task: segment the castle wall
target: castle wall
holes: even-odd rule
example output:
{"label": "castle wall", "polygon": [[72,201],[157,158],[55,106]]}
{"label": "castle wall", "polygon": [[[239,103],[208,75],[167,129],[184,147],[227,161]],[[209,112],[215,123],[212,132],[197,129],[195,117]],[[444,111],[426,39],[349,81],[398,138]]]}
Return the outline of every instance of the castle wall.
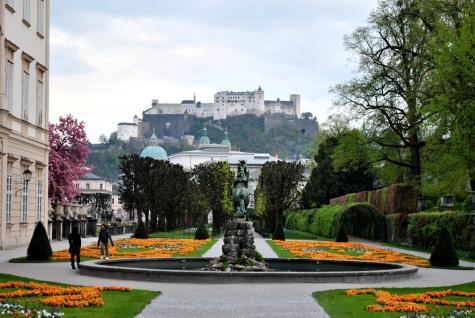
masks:
{"label": "castle wall", "polygon": [[117,129],[117,139],[126,142],[128,142],[130,138],[139,136],[138,135],[138,129],[137,124],[127,123],[119,123]]}
{"label": "castle wall", "polygon": [[149,138],[152,133],[154,127],[157,137],[161,138],[165,136],[179,139],[187,132],[191,130],[192,127],[195,120],[196,116],[192,115],[172,114],[143,114],[142,131],[142,137]]}

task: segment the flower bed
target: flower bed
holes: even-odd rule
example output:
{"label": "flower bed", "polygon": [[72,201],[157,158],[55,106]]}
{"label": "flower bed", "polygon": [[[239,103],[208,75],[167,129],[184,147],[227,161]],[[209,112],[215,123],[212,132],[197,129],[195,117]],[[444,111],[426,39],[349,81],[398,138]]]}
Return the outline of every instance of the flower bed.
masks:
{"label": "flower bed", "polygon": [[399,263],[421,266],[429,266],[428,260],[414,256],[406,255],[387,249],[383,249],[359,243],[351,242],[345,243],[326,241],[274,241],[275,244],[289,251],[297,257],[316,259],[343,260],[358,260],[378,262]]}
{"label": "flower bed", "polygon": [[[393,294],[387,291],[369,288],[365,289],[353,289],[345,291],[345,295],[352,296],[368,294],[372,294],[376,296],[377,305],[370,305],[366,307],[366,311],[377,312],[429,312],[430,309],[427,305],[453,306],[457,308],[468,307],[475,307],[475,292],[469,292],[452,290],[438,291],[430,291],[422,293],[399,295],[401,294]],[[443,299],[450,296],[473,298],[470,300],[461,300]]]}
{"label": "flower bed", "polygon": [[[114,246],[109,245],[109,254],[110,258],[158,258],[171,257],[177,255],[185,255],[193,252],[209,241],[209,240],[178,239],[158,238],[140,239],[130,238],[131,239],[116,240]],[[101,255],[100,249],[96,243],[81,248],[81,256],[97,259],[99,259]],[[54,252],[52,258],[56,260],[70,260],[70,255],[67,249],[60,251]]]}
{"label": "flower bed", "polygon": [[103,287],[99,286],[93,287],[66,287],[44,283],[15,281],[0,283],[0,303],[7,299],[16,299],[29,297],[29,301],[41,303],[40,304],[53,307],[79,307],[102,306],[104,303],[101,297],[102,291],[121,291],[128,292],[132,290],[127,287],[115,286]]}

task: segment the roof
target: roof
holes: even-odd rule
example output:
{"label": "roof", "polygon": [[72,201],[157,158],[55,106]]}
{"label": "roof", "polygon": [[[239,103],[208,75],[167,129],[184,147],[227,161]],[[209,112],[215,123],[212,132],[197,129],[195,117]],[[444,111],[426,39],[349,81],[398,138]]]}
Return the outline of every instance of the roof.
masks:
{"label": "roof", "polygon": [[193,100],[182,100],[181,104],[195,104],[195,101]]}
{"label": "roof", "polygon": [[105,179],[92,173],[88,173],[78,179],[81,180],[103,180]]}
{"label": "roof", "polygon": [[142,151],[141,156],[142,157],[148,157],[152,158],[156,160],[168,160],[168,156],[167,153],[162,147],[158,146],[148,146]]}
{"label": "roof", "polygon": [[133,123],[121,122],[117,124],[120,125],[128,125],[137,126],[137,124]]}

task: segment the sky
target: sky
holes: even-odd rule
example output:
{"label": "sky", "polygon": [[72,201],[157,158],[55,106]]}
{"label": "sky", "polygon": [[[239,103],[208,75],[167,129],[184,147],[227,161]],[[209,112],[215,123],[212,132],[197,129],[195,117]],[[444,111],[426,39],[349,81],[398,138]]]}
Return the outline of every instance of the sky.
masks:
{"label": "sky", "polygon": [[217,91],[253,91],[260,85],[265,92],[265,100],[289,100],[289,94],[301,94],[301,112],[313,112],[321,124],[333,110],[329,87],[350,79],[355,68],[352,57],[344,48],[343,37],[366,23],[369,14],[377,5],[377,0],[146,0],[53,0],[51,11],[50,42],[50,122],[56,122],[60,116],[70,114],[85,122],[89,140],[96,143],[101,134],[108,136],[117,129],[117,122],[130,122],[135,114],[141,117],[141,112],[150,107],[152,98],[163,102],[180,102],[184,99],[192,99],[194,93],[198,101],[211,102]]}

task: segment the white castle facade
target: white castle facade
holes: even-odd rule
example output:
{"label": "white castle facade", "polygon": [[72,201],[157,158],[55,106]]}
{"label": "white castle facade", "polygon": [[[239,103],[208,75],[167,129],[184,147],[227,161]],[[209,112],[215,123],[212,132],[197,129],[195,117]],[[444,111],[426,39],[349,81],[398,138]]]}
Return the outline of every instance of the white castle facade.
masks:
{"label": "white castle facade", "polygon": [[[157,114],[172,115],[193,115],[199,118],[213,118],[213,120],[219,120],[234,116],[238,116],[248,114],[253,114],[257,116],[261,116],[267,114],[283,114],[292,117],[298,117],[300,113],[300,95],[296,94],[291,94],[290,99],[286,101],[278,99],[276,100],[264,100],[264,92],[260,86],[257,90],[244,92],[222,91],[215,94],[213,103],[204,103],[197,101],[195,96],[193,100],[184,100],[180,103],[161,103],[156,99],[152,100],[152,106],[143,112],[143,114],[153,115]],[[118,123],[117,136],[119,140],[127,141],[132,137],[137,137],[138,133],[138,125],[139,120],[136,116],[132,123]]]}

